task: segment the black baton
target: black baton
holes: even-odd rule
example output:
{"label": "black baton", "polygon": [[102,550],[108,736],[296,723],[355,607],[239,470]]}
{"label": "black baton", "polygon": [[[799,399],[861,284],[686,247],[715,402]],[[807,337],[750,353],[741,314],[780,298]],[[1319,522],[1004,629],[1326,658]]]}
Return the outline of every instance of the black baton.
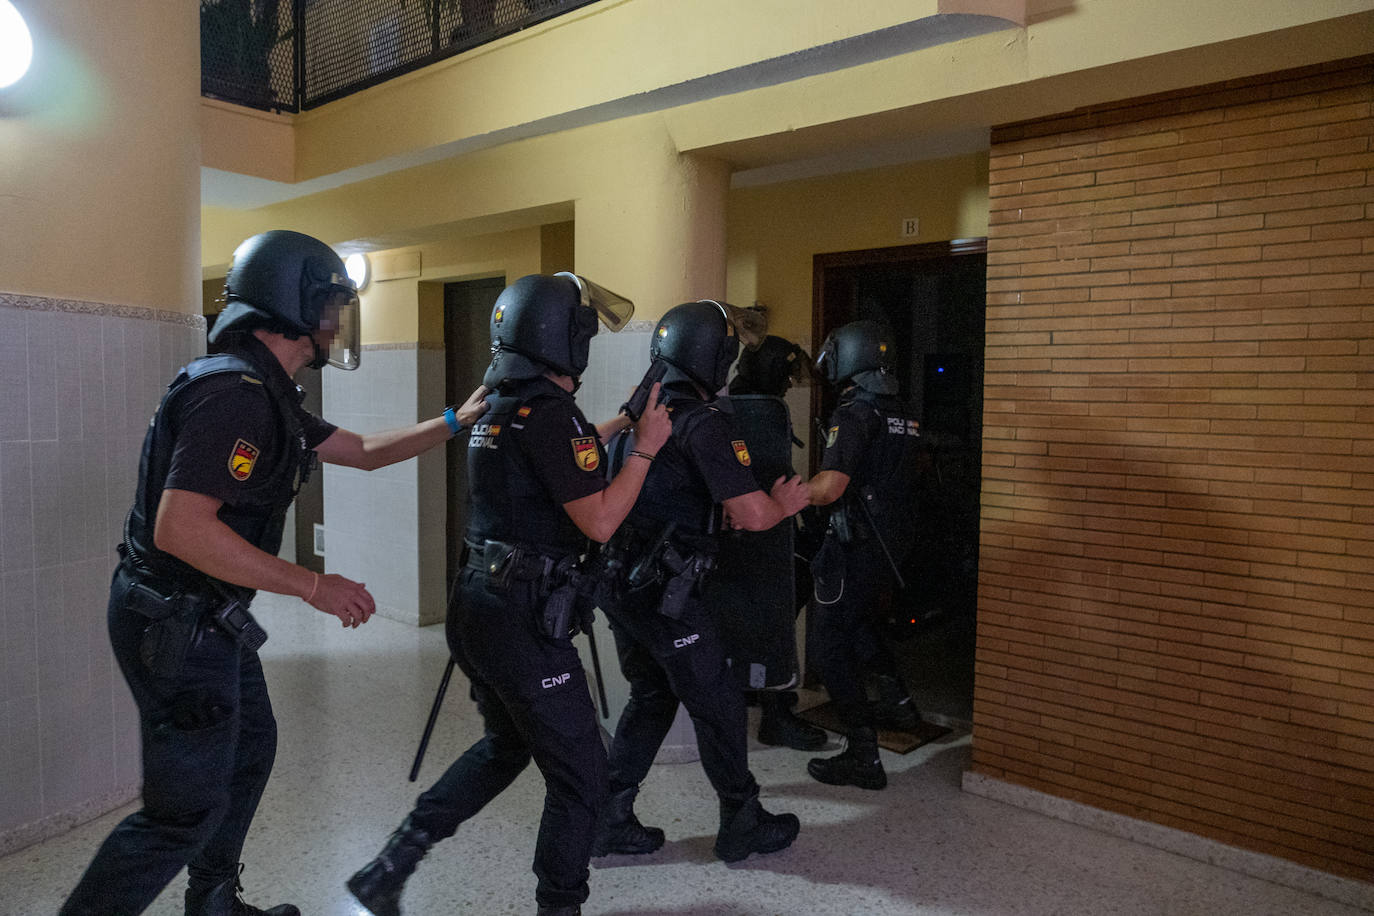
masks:
{"label": "black baton", "polygon": [[597,647],[592,625],[588,625],[584,630],[588,638],[589,648],[595,677],[597,684],[597,691],[601,709],[602,719],[609,719],[609,709],[607,697],[604,685]]}
{"label": "black baton", "polygon": [[409,782],[415,782],[425,754],[432,735],[433,730],[455,666],[454,659],[450,656],[439,686],[409,774]]}

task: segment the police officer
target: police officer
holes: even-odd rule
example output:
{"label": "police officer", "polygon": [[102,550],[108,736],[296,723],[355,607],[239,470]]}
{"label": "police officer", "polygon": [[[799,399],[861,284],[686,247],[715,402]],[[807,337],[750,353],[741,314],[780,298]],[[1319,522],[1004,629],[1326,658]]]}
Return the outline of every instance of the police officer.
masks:
{"label": "police officer", "polygon": [[636,424],[637,454],[608,486],[604,470],[605,455],[598,434],[573,401],[599,317],[615,330],[629,318],[630,303],[575,274],[524,276],[499,295],[491,317],[493,359],[483,382],[495,390],[489,412],[471,431],[468,453],[471,511],[458,594],[448,609],[446,633],[454,661],[468,677],[486,735],[460,756],[416,804],[377,857],[348,879],[349,890],[375,916],[399,915],[403,885],[428,850],[505,789],[533,759],[545,781],[546,800],[534,858],[540,916],[575,916],[588,895],[588,866],[597,812],[605,793],[605,753],[587,681],[571,637],[590,622],[592,578],[578,566],[589,540],[605,542],[625,518],[670,427],[666,411],[652,402]]}
{"label": "police officer", "polygon": [[[240,850],[273,765],[277,728],[256,648],[266,636],[247,610],[255,589],[296,596],[353,628],[368,620],[375,607],[364,585],[336,574],[321,575],[277,557],[286,511],[317,456],[328,462],[369,469],[406,459],[448,439],[459,424],[454,411],[404,430],[360,436],[305,412],[292,376],[306,365],[357,367],[357,294],[338,256],[324,243],[300,233],[278,230],[251,237],[239,246],[225,282],[226,305],[209,338],[218,353],[194,361],[179,372],[158,407],[144,441],[136,493],[110,590],[108,621],[113,651],[137,704],[142,735],[144,807],[115,826],[60,912],[65,916],[141,913],[182,868],[187,866],[186,916],[296,916],[297,907],[284,904],[262,911],[237,897]],[[465,406],[466,417],[479,416],[480,393]]]}
{"label": "police officer", "polygon": [[[793,384],[805,380],[809,375],[809,357],[798,344],[775,335],[768,335],[755,347],[745,348],[740,354],[728,390],[731,397],[743,395],[760,395],[783,398]],[[757,736],[760,743],[772,746],[785,746],[800,750],[818,750],[825,746],[828,739],[825,731],[796,716],[792,711],[799,699],[795,691],[761,690],[754,692],[761,712]],[[795,593],[798,603],[796,609],[798,614],[811,594],[809,567],[806,563],[794,563]],[[796,537],[795,541],[799,546],[803,539]]]}
{"label": "police officer", "polygon": [[603,605],[615,637],[621,669],[630,684],[630,699],[618,723],[610,751],[610,796],[596,846],[596,855],[650,853],[665,842],[662,829],[641,825],[633,811],[633,801],[682,702],[692,717],[703,767],[720,801],[720,824],[714,848],[717,857],[730,862],[788,847],[800,828],[795,814],[771,815],[759,804],[759,788],[748,766],[746,710],[742,693],[729,674],[716,624],[699,597],[700,579],[711,564],[721,506],[735,527],[756,531],[770,528],[805,507],[809,494],[799,478],[778,479],[768,494],[760,490],[752,475],[747,447],[733,429],[728,415],[709,403],[722,388],[740,345],[724,305],[707,299],[674,307],[657,323],[649,355],[668,364],[663,384],[673,434],[651,465],[642,493],[606,555],[619,572],[616,597]]}
{"label": "police officer", "polygon": [[[811,566],[816,589],[808,631],[808,657],[818,670],[848,735],[848,747],[837,756],[809,760],[808,773],[823,783],[879,790],[887,784],[879,756],[875,726],[911,730],[921,721],[877,628],[877,605],[884,590],[892,588],[914,529],[914,487],[919,458],[918,427],[898,394],[898,383],[892,372],[895,354],[890,333],[875,321],[863,320],[841,326],[826,339],[816,364],[819,375],[841,389],[840,401],[828,424],[821,469],[808,483],[812,505],[833,505],[825,539]],[[874,674],[880,695],[876,706],[867,702],[865,675]]]}

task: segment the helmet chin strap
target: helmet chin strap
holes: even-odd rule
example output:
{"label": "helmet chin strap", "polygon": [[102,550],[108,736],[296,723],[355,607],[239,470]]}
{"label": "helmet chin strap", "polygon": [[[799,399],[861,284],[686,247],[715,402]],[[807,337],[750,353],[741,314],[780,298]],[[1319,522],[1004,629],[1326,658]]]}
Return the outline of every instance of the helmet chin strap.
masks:
{"label": "helmet chin strap", "polygon": [[313,334],[308,335],[314,353],[314,357],[307,365],[311,368],[317,370],[323,369],[328,363],[328,351],[321,349]]}

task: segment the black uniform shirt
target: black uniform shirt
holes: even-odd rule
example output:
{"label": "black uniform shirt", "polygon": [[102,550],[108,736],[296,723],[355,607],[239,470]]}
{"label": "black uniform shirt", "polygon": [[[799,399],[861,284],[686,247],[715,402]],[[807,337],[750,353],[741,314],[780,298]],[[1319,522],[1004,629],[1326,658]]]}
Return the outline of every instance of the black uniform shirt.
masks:
{"label": "black uniform shirt", "polygon": [[604,474],[605,457],[596,430],[580,411],[571,394],[547,378],[538,378],[507,384],[492,402],[491,410],[472,428],[468,442],[470,508],[467,536],[473,542],[490,539],[536,546],[546,552],[581,553],[587,540],[562,507],[566,503],[596,493],[606,486]]}
{"label": "black uniform shirt", "polygon": [[633,513],[636,519],[653,524],[676,520],[682,533],[705,533],[716,504],[760,489],[751,469],[751,460],[746,443],[736,430],[728,414],[679,392],[671,392],[667,404],[671,412],[673,432],[652,463]]}
{"label": "black uniform shirt", "polygon": [[[287,451],[277,413],[261,383],[240,375],[241,383],[226,388],[216,384],[213,376],[194,382],[173,402],[174,416],[169,418],[177,436],[164,488],[186,490],[210,496],[232,506],[272,474]],[[314,449],[338,428],[298,407],[295,411],[302,424],[308,449]],[[265,367],[260,360],[252,360],[262,373],[275,371],[289,390],[294,387],[279,364]]]}
{"label": "black uniform shirt", "polygon": [[894,456],[882,436],[904,437],[891,443],[901,449],[907,436],[913,440],[920,435],[916,422],[905,416],[905,411],[892,405],[873,404],[846,396],[833,413],[827,430],[821,470],[836,470],[849,476],[854,484],[861,486],[890,468],[876,467],[878,459],[887,464]]}
{"label": "black uniform shirt", "polygon": [[529,405],[525,416],[512,419],[511,427],[533,472],[552,501],[559,506],[605,489],[604,463],[605,458],[596,429],[585,417],[570,395],[566,399],[541,398]]}
{"label": "black uniform shirt", "polygon": [[[919,428],[900,399],[889,396],[872,396],[857,389],[849,389],[831,417],[820,470],[836,470],[850,477],[843,500],[856,500],[865,487],[873,487],[877,497],[863,517],[870,513],[895,551],[898,543],[911,536],[915,522],[914,486],[919,458]],[[851,525],[859,520],[851,517]]]}

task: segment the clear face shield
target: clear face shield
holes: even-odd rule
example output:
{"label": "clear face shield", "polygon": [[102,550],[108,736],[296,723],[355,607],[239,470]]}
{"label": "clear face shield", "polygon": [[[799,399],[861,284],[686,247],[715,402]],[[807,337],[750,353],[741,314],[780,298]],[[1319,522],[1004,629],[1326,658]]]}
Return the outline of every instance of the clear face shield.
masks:
{"label": "clear face shield", "polygon": [[613,332],[618,332],[628,323],[633,314],[634,308],[633,302],[583,277],[570,272],[558,272],[555,276],[566,277],[572,280],[578,287],[582,306],[594,309],[600,322]]}
{"label": "clear face shield", "polygon": [[815,361],[813,371],[820,378],[832,384],[836,381],[835,355],[835,344],[833,335],[827,337]]}
{"label": "clear face shield", "polygon": [[352,280],[335,276],[331,278],[334,283],[327,295],[321,311],[319,329],[312,337],[316,346],[317,356],[316,362],[322,367],[325,363],[346,370],[354,370],[360,365],[360,305],[358,295],[352,288]]}

